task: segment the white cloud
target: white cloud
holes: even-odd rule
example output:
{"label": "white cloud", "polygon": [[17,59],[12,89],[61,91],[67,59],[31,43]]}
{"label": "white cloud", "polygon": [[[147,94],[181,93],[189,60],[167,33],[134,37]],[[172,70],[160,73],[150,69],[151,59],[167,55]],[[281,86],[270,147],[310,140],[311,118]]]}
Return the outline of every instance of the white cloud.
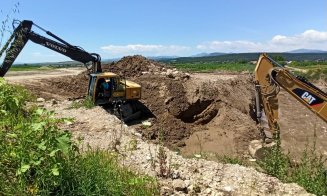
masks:
{"label": "white cloud", "polygon": [[211,52],[283,52],[301,48],[327,50],[327,32],[320,31],[314,30],[307,30],[300,34],[291,36],[279,35],[274,36],[271,40],[269,40],[262,42],[256,42],[244,40],[226,41],[217,41],[207,42],[197,45],[197,49],[202,51]]}
{"label": "white cloud", "polygon": [[258,51],[259,50],[257,49],[262,47],[262,44],[258,42],[259,43],[248,41],[243,40],[239,40],[237,41],[216,41],[208,42],[201,44],[197,45],[196,48],[200,50],[207,51],[227,52],[254,52]]}
{"label": "white cloud", "polygon": [[101,47],[101,49],[113,56],[117,57],[121,56],[130,55],[140,54],[146,56],[150,56],[169,55],[183,55],[189,52],[191,49],[190,47],[177,45],[156,45],[148,44],[150,45],[136,44],[131,44],[129,45],[110,45]]}
{"label": "white cloud", "polygon": [[271,41],[276,44],[288,44],[295,45],[303,43],[303,42],[308,44],[312,43],[327,42],[327,32],[322,32],[314,30],[306,30],[306,31],[299,35],[292,36],[286,37],[288,36],[278,35],[274,36]]}

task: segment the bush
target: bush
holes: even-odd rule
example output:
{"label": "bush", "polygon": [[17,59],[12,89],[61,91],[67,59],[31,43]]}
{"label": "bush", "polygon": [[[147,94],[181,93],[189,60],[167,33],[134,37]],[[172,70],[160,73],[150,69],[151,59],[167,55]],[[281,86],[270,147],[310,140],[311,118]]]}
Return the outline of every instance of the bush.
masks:
{"label": "bush", "polygon": [[114,156],[112,156],[106,152],[96,151],[91,151],[81,155],[75,143],[71,138],[71,134],[67,131],[63,131],[58,128],[59,123],[66,123],[68,119],[58,119],[54,118],[53,113],[45,110],[32,107],[26,108],[25,103],[30,97],[26,91],[21,87],[9,85],[2,79],[0,79],[0,113],[0,195],[116,195],[120,194],[127,195],[150,195],[157,194],[156,181],[148,177],[137,175],[126,169],[119,167]]}

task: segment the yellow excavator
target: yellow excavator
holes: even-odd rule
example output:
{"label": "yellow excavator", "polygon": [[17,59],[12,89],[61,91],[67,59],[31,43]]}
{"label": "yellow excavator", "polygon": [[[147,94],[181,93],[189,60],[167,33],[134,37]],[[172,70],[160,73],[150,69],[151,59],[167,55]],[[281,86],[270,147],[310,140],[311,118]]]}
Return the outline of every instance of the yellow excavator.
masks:
{"label": "yellow excavator", "polygon": [[278,111],[279,107],[278,102],[278,94],[280,90],[280,87],[297,99],[301,103],[327,123],[327,94],[304,78],[293,74],[283,66],[279,64],[271,58],[265,54],[261,54],[257,63],[254,74],[255,76],[255,111],[257,120],[260,124],[260,128],[264,134],[264,139],[272,139],[275,134],[279,132],[278,119],[279,118]]}
{"label": "yellow excavator", "polygon": [[[141,86],[135,82],[129,81],[114,73],[108,72],[102,72],[100,55],[93,53],[89,53],[79,46],[74,46],[70,44],[54,34],[37,25],[31,21],[27,20],[21,21],[14,21],[13,24],[14,31],[0,51],[0,57],[5,53],[4,61],[0,66],[0,77],[4,77],[25,45],[29,40],[40,45],[62,54],[74,60],[84,64],[89,73],[89,81],[87,94],[91,97],[95,104],[100,105],[109,104],[114,105],[119,107],[120,115],[125,119],[127,119],[139,112],[136,107],[139,99],[141,99]],[[32,26],[36,27],[45,32],[49,36],[50,36],[56,40],[53,40],[38,34],[32,31]]]}

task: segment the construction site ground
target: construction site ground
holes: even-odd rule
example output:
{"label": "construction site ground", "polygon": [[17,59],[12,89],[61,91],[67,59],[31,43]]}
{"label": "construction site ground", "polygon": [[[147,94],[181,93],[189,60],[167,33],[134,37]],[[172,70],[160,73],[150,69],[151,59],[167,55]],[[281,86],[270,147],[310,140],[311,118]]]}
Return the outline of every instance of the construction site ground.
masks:
{"label": "construction site ground", "polygon": [[[141,120],[152,122],[150,127],[143,126],[141,122],[136,122],[124,126],[136,133],[142,141],[150,141],[151,145],[162,143],[169,149],[186,157],[199,157],[217,161],[224,156],[235,157],[243,159],[250,159],[248,148],[250,141],[261,138],[251,110],[251,101],[254,91],[251,74],[219,73],[186,73],[156,62],[152,61],[140,56],[126,57],[119,61],[104,66],[104,71],[111,71],[123,75],[127,78],[142,85],[142,102],[154,115],[145,117]],[[280,94],[280,117],[282,148],[296,159],[299,157],[308,144],[312,144],[315,140],[318,151],[327,157],[327,125],[293,98],[282,90]],[[82,98],[86,95],[88,80],[87,75],[83,68],[65,68],[46,71],[20,72],[9,73],[6,77],[9,82],[23,85],[37,96],[49,101],[53,99],[68,108],[67,104]],[[97,116],[87,110],[79,111],[77,116],[72,116],[78,120],[71,128],[76,131],[83,132],[86,143],[102,144],[98,140],[105,136],[107,129],[111,130],[119,125],[118,121],[109,119],[116,118],[101,107],[95,107],[100,111]],[[67,116],[71,113],[64,110],[61,104],[50,105],[49,108]],[[321,83],[319,87],[326,88],[326,84]]]}

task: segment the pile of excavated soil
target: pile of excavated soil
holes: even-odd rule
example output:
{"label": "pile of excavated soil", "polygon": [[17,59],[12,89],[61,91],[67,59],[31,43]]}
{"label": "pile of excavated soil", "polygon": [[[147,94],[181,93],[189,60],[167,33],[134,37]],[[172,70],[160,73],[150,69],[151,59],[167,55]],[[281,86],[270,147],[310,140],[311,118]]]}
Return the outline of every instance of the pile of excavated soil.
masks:
{"label": "pile of excavated soil", "polygon": [[151,72],[160,72],[164,70],[165,70],[164,65],[160,63],[146,58],[140,55],[136,55],[132,56],[127,56],[116,62],[110,63],[112,64],[107,64],[103,66],[103,71],[107,71],[115,73],[125,77],[135,77],[140,76],[144,73]]}
{"label": "pile of excavated soil", "polygon": [[[120,61],[104,66],[104,71],[111,71],[125,76],[142,85],[142,98],[141,102],[152,112],[155,117],[150,119],[152,126],[147,128],[142,126],[136,127],[142,134],[146,138],[157,141],[160,140],[172,149],[182,149],[183,154],[193,154],[202,151],[216,152],[225,154],[242,155],[247,151],[247,146],[249,141],[258,137],[258,133],[254,122],[249,115],[249,107],[252,91],[252,84],[249,78],[245,76],[235,77],[228,79],[220,79],[215,76],[197,78],[181,72],[168,68],[161,64],[141,56],[129,56],[121,59]],[[75,99],[86,95],[88,83],[88,79],[84,72],[76,76],[68,76],[41,80],[37,85],[28,84],[27,87],[40,97],[48,99],[53,98],[60,100],[67,99]]]}

